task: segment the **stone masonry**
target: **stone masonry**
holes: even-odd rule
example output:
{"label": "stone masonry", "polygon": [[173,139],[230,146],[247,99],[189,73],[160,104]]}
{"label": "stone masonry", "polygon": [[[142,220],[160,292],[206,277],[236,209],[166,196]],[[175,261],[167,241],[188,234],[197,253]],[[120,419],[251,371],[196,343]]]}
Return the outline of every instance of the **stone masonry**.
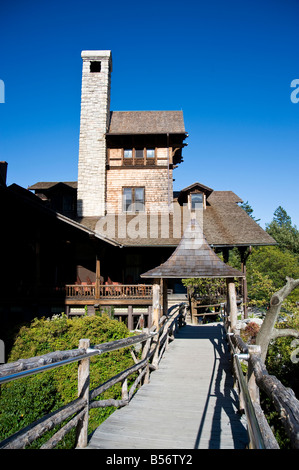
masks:
{"label": "stone masonry", "polygon": [[78,216],[105,216],[106,175],[106,140],[105,136],[109,124],[110,110],[110,89],[112,65],[111,51],[82,51],[81,56],[83,60],[81,100],[80,134],[79,149],[78,180]]}

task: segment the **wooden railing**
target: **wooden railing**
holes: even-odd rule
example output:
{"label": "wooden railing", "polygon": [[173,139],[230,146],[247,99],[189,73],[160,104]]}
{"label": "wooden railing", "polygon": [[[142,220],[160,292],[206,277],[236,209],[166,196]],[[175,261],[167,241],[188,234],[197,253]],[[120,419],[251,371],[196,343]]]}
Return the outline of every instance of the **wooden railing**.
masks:
{"label": "wooden railing", "polygon": [[[231,350],[233,370],[236,384],[238,385],[240,406],[241,410],[245,411],[248,423],[248,431],[250,442],[250,447],[256,449],[278,449],[279,446],[271,428],[268,423],[260,404],[260,389],[266,394],[279,414],[281,422],[290,440],[292,448],[299,449],[299,401],[296,397],[292,389],[286,387],[274,376],[269,375],[265,365],[261,359],[261,353],[260,346],[256,345],[250,345],[244,342],[236,330],[230,328],[229,319],[225,315],[224,324],[228,341]],[[241,367],[241,361],[247,362],[247,373],[245,377]]]}
{"label": "wooden railing", "polygon": [[135,285],[124,285],[120,284],[110,285],[101,285],[97,286],[93,285],[84,285],[76,284],[74,285],[66,285],[66,297],[73,298],[83,298],[85,297],[102,299],[124,299],[128,298],[133,299],[152,299],[152,285],[145,285],[141,284]]}
{"label": "wooden railing", "polygon": [[[47,431],[62,423],[67,419],[72,418],[44,444],[39,448],[46,449],[52,449],[60,442],[71,429],[77,428],[76,448],[85,448],[88,442],[88,417],[90,408],[113,406],[120,407],[127,405],[135,393],[138,386],[149,382],[150,371],[157,369],[169,341],[174,339],[174,334],[177,329],[185,324],[185,306],[182,304],[173,308],[168,312],[168,316],[160,319],[159,328],[153,327],[140,335],[97,345],[90,347],[89,340],[84,339],[80,341],[78,349],[65,351],[58,351],[41,356],[6,364],[0,367],[0,385],[15,380],[69,364],[74,361],[78,361],[78,398],[70,403],[33,423],[0,443],[0,449],[17,449],[24,448],[39,438]],[[89,357],[128,347],[139,343],[143,346],[140,358],[136,357],[134,350],[131,351],[135,364],[129,368],[119,373],[107,381],[99,385],[93,390],[89,390]],[[117,383],[122,383],[122,396],[121,400],[111,399],[97,399],[100,395]],[[138,370],[139,374],[129,389],[127,379]]]}
{"label": "wooden railing", "polygon": [[95,285],[83,285],[77,284],[75,285],[66,285],[66,297],[91,297],[95,298]]}

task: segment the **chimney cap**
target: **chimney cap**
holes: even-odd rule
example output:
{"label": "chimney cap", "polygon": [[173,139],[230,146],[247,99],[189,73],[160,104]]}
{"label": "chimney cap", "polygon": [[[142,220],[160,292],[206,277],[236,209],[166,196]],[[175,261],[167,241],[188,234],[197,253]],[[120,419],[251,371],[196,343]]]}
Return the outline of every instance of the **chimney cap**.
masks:
{"label": "chimney cap", "polygon": [[105,58],[109,59],[110,57],[111,59],[111,50],[85,50],[81,52],[81,55],[82,59]]}

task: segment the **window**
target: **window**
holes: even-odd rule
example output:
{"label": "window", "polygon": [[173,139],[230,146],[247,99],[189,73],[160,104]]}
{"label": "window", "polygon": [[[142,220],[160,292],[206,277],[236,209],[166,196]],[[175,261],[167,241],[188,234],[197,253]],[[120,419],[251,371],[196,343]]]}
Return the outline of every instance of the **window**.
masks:
{"label": "window", "polygon": [[135,158],[140,158],[140,159],[144,158],[144,150],[142,149],[135,149]]}
{"label": "window", "polygon": [[153,149],[146,149],[146,157],[149,158],[155,158],[155,150]]}
{"label": "window", "polygon": [[135,193],[135,212],[143,212],[144,210],[144,188],[135,188],[134,195]]}
{"label": "window", "polygon": [[145,158],[148,159],[154,159],[155,157],[155,149],[153,148],[147,148],[149,149],[142,148],[138,148],[124,149],[124,159],[134,159],[139,161],[139,164],[143,159],[145,164]]}
{"label": "window", "polygon": [[200,209],[203,207],[203,194],[201,193],[191,193],[191,210]]}
{"label": "window", "polygon": [[63,195],[63,201],[62,199],[63,205],[63,211],[72,211],[73,207],[72,200],[72,196],[70,195]]}
{"label": "window", "polygon": [[126,212],[144,212],[145,208],[145,189],[142,187],[134,187],[130,188],[123,188],[123,211]]}
{"label": "window", "polygon": [[132,158],[132,149],[125,149],[124,152],[124,158]]}
{"label": "window", "polygon": [[126,212],[132,212],[132,188],[123,188],[123,211]]}

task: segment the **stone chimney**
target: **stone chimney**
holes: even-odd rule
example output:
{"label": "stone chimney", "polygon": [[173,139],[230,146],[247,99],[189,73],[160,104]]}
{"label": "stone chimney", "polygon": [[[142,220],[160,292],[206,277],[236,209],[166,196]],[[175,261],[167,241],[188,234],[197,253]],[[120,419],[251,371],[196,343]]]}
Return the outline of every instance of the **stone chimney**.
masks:
{"label": "stone chimney", "polygon": [[110,89],[112,65],[111,51],[82,51],[81,56],[83,60],[81,102],[80,133],[79,150],[77,208],[78,216],[82,217],[87,216],[101,216],[105,215],[106,171],[106,133],[109,125],[110,113]]}
{"label": "stone chimney", "polygon": [[6,187],[6,185],[7,169],[8,163],[4,161],[0,161],[0,187]]}

